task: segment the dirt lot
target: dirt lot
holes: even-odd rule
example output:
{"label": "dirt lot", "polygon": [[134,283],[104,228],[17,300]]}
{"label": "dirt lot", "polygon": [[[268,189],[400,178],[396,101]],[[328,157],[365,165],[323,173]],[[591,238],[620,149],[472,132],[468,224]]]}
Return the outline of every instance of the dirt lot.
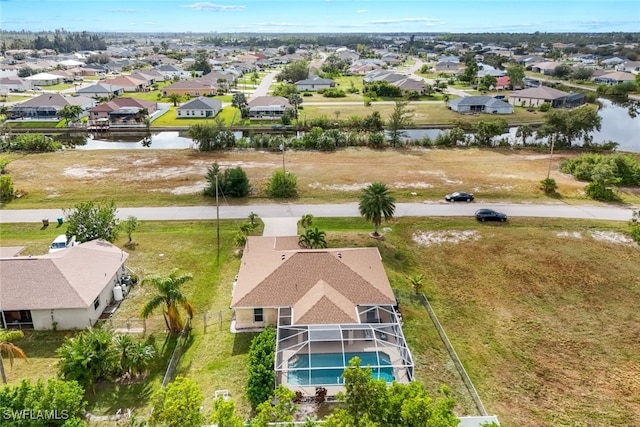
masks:
{"label": "dirt lot", "polygon": [[[259,203],[264,197],[264,188],[274,170],[282,166],[282,153],[250,150],[214,153],[200,153],[189,150],[81,151],[68,150],[64,152],[15,156],[8,168],[16,189],[24,195],[5,208],[32,208],[59,207],[60,201],[71,204],[87,200],[114,200],[118,206],[143,206],[198,205],[212,202],[202,196],[207,168],[216,161],[224,168],[240,166],[245,170],[252,184],[251,203]],[[466,149],[439,150],[416,148],[376,151],[364,148],[351,148],[332,153],[300,151],[285,153],[286,170],[297,174],[300,202],[313,203],[356,200],[361,189],[373,181],[386,182],[400,201],[441,200],[444,194],[458,190],[473,191],[479,201],[513,201],[536,200],[543,202],[559,202],[543,195],[538,189],[539,181],[547,176],[548,155],[539,152]],[[583,184],[558,171],[558,160],[570,154],[554,155],[551,175],[558,183],[560,193],[565,201],[581,200]],[[228,199],[226,203],[239,203]]]}

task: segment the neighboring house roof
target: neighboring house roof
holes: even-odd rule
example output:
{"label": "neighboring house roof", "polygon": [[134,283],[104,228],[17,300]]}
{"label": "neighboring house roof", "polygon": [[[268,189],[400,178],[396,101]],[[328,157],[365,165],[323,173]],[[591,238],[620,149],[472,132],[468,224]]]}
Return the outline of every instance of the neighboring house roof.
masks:
{"label": "neighboring house roof", "polygon": [[400,88],[404,91],[413,90],[417,91],[421,91],[425,90],[425,82],[409,78],[404,79],[400,80],[391,84]]}
{"label": "neighboring house roof", "polygon": [[292,307],[294,324],[358,323],[357,305],[396,305],[395,298],[382,264],[378,248],[299,249],[296,237],[260,237],[250,236],[245,247],[243,258],[231,304],[233,308]]}
{"label": "neighboring house roof", "polygon": [[566,97],[568,93],[550,87],[544,86],[540,86],[538,87],[532,88],[511,92],[509,96],[514,97],[537,99],[551,100]]}
{"label": "neighboring house roof", "polygon": [[17,105],[19,107],[48,107],[52,106],[61,108],[67,105],[78,105],[82,106],[87,105],[93,105],[95,101],[83,96],[73,97],[68,97],[55,93],[44,93],[36,97],[31,98]]}
{"label": "neighboring house roof", "polygon": [[199,97],[189,101],[177,108],[179,110],[220,110],[222,107],[222,103],[218,100],[205,97]]}
{"label": "neighboring house roof", "polygon": [[103,81],[106,83],[123,87],[139,86],[144,85],[147,83],[145,80],[141,80],[134,77],[126,76],[120,76],[112,78]]}
{"label": "neighboring house roof", "polygon": [[484,105],[488,107],[506,107],[513,108],[510,104],[496,98],[489,96],[469,96],[465,97],[457,98],[450,101],[448,105],[459,106],[471,106]]}
{"label": "neighboring house roof", "polygon": [[91,109],[90,111],[95,112],[112,112],[125,107],[135,108],[140,109],[145,108],[149,110],[155,110],[157,106],[157,102],[143,100],[134,98],[116,98],[112,100],[101,104]]}
{"label": "neighboring house roof", "polygon": [[210,90],[215,88],[215,85],[209,82],[196,81],[192,80],[182,80],[173,83],[163,88],[164,91],[172,89],[177,90],[198,90],[203,89]]}
{"label": "neighboring house roof", "polygon": [[56,74],[48,73],[37,73],[39,74],[32,75],[25,78],[27,80],[58,80],[64,78],[61,76]]}
{"label": "neighboring house roof", "polygon": [[261,107],[270,106],[281,106],[284,108],[293,108],[289,102],[286,98],[278,96],[260,96],[248,102],[249,108]]}
{"label": "neighboring house roof", "polygon": [[510,84],[510,80],[508,76],[500,76],[502,77],[498,77],[496,81],[496,86],[498,87],[502,87],[507,86]]}
{"label": "neighboring house roof", "polygon": [[313,76],[313,77],[295,82],[296,85],[335,85],[335,81],[331,79],[325,79],[318,76]]}
{"label": "neighboring house roof", "polygon": [[631,73],[625,72],[611,72],[613,73],[608,73],[597,77],[596,79],[600,79],[604,80],[604,79],[621,82],[628,81],[634,81],[635,79],[635,75]]}
{"label": "neighboring house roof", "polygon": [[76,93],[81,94],[85,93],[92,94],[101,94],[110,95],[122,90],[122,87],[114,85],[103,83],[96,83],[98,84],[91,85],[84,88],[78,89]]}
{"label": "neighboring house roof", "polygon": [[103,291],[108,282],[128,258],[128,254],[105,240],[94,240],[53,253],[39,256],[0,258],[0,265],[0,310],[24,310],[78,308],[85,308],[90,306],[98,295]]}

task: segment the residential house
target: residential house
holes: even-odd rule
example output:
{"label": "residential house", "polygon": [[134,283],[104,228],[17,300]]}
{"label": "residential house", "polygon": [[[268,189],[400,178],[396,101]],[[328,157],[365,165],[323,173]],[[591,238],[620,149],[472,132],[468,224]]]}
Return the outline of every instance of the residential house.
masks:
{"label": "residential house", "polygon": [[550,103],[553,108],[569,108],[581,105],[587,101],[584,95],[576,93],[569,93],[545,86],[538,86],[540,87],[531,88],[515,91],[509,94],[508,98],[508,102],[513,105],[532,107],[538,107],[546,102]]}
{"label": "residential house", "polygon": [[33,329],[40,330],[55,329],[62,330],[81,329],[94,324],[114,298],[114,288],[128,274],[125,263],[129,255],[119,248],[103,240],[95,240],[64,249],[54,253],[38,256],[18,256],[20,248],[3,248],[0,259],[0,327],[7,328]]}
{"label": "residential house", "polygon": [[30,81],[17,77],[0,77],[0,94],[5,95],[11,92],[23,92],[32,89],[32,85]]}
{"label": "residential house", "polygon": [[162,74],[165,78],[165,80],[173,80],[177,78],[180,79],[187,79],[191,77],[191,73],[185,70],[181,67],[176,65],[170,64],[161,64],[153,69],[157,71]]}
{"label": "residential house", "polygon": [[58,120],[58,112],[68,105],[77,105],[81,107],[83,111],[87,111],[95,105],[96,101],[90,98],[83,96],[65,96],[55,93],[44,93],[36,97],[31,98],[19,104],[13,105],[9,111],[9,115],[11,119],[25,118],[41,120],[53,119]]}
{"label": "residential house", "polygon": [[376,81],[385,81],[389,83],[393,83],[407,78],[407,76],[402,74],[398,74],[391,71],[385,70],[376,70],[371,72],[367,73],[363,79],[363,83],[370,83]]}
{"label": "residential house", "polygon": [[64,77],[60,75],[49,73],[39,73],[26,77],[25,79],[31,82],[32,85],[37,86],[50,86],[62,83],[64,79]]}
{"label": "residential house", "polygon": [[217,84],[195,80],[180,80],[182,81],[177,81],[167,86],[162,89],[163,96],[166,97],[175,94],[182,96],[190,96],[194,97],[208,95],[213,95],[217,94]]}
{"label": "residential house", "polygon": [[267,119],[272,118],[279,118],[288,110],[292,110],[293,107],[286,98],[278,96],[260,96],[248,102],[249,112],[249,118],[258,119],[263,118]]}
{"label": "residential house", "polygon": [[300,249],[297,237],[264,237],[250,236],[246,243],[239,272],[233,286],[231,306],[233,312],[232,331],[253,331],[272,324],[278,328],[275,361],[276,385],[282,384],[307,396],[314,396],[317,387],[326,387],[329,397],[344,389],[341,374],[351,358],[357,356],[373,370],[374,377],[390,382],[408,383],[413,379],[414,363],[403,333],[397,304],[377,248]]}
{"label": "residential house", "polygon": [[605,74],[593,78],[593,81],[600,84],[615,85],[622,83],[635,81],[635,75],[627,72],[619,71]]}
{"label": "residential house", "polygon": [[141,111],[146,110],[149,116],[153,115],[158,109],[157,102],[149,101],[133,98],[116,98],[109,101],[93,107],[89,112],[89,116],[91,124],[103,124],[106,118],[112,127],[124,126],[125,127],[141,127],[146,125],[142,122]]}
{"label": "residential house", "polygon": [[541,73],[545,75],[553,75],[557,66],[563,65],[561,63],[557,62],[541,62],[539,63],[533,64],[531,70],[534,72]]}
{"label": "residential house", "polygon": [[449,101],[448,106],[450,109],[459,113],[480,113],[503,114],[512,114],[514,110],[512,105],[494,97],[488,96],[467,96],[465,97],[457,98]]}
{"label": "residential house", "polygon": [[182,105],[177,108],[177,118],[213,118],[222,110],[222,102],[218,100],[204,97],[202,96],[191,100]]}
{"label": "residential house", "polygon": [[510,80],[508,76],[500,76],[502,77],[497,77],[495,88],[497,90],[504,90],[509,88],[510,86]]}
{"label": "residential house", "polygon": [[607,68],[613,68],[619,65],[624,63],[625,61],[624,59],[617,57],[611,57],[613,58],[608,58],[601,61],[600,62],[601,65]]}
{"label": "residential house", "polygon": [[633,74],[636,75],[640,73],[640,61],[626,61],[625,63],[618,66],[617,69],[620,71],[628,72]]}
{"label": "residential house", "polygon": [[99,82],[95,84],[76,90],[76,94],[93,98],[97,99],[104,98],[109,98],[121,95],[124,93],[124,89],[122,87]]}
{"label": "residential house", "polygon": [[142,92],[147,90],[148,84],[146,80],[137,78],[130,76],[118,76],[103,80],[102,83],[108,84],[114,86],[118,86],[123,88],[124,92]]}
{"label": "residential house", "polygon": [[416,92],[421,95],[425,93],[426,87],[425,83],[421,80],[417,80],[409,78],[406,78],[392,83],[392,85],[400,88],[405,95],[408,92]]}
{"label": "residential house", "polygon": [[335,87],[336,83],[333,79],[325,79],[318,76],[311,76],[310,78],[302,80],[295,82],[296,88],[300,91],[316,91],[320,89],[327,89]]}

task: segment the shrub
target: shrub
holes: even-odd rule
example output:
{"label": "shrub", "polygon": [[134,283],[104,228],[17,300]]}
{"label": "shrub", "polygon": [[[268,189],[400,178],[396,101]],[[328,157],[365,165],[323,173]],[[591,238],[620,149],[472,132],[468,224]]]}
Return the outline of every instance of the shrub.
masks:
{"label": "shrub", "polygon": [[551,109],[551,105],[549,102],[545,102],[539,106],[539,111],[542,112],[547,112]]}
{"label": "shrub", "polygon": [[247,397],[253,408],[270,399],[273,393],[273,387],[275,379],[274,364],[275,359],[276,333],[274,327],[268,326],[265,330],[258,335],[252,340],[249,351],[247,393]]}
{"label": "shrub", "polygon": [[274,198],[293,198],[297,196],[297,178],[293,173],[288,173],[281,169],[277,169],[273,174],[269,181],[267,191],[268,196]]}
{"label": "shrub", "polygon": [[53,139],[42,134],[36,133],[34,134],[22,134],[13,136],[1,144],[2,150],[17,151],[42,152],[50,152],[62,149],[62,144],[53,140]]}
{"label": "shrub", "polygon": [[10,162],[10,161],[8,158],[4,157],[0,157],[0,174],[5,174],[7,170],[7,167]]}
{"label": "shrub", "polygon": [[333,88],[331,89],[327,89],[322,92],[323,97],[332,98],[337,98],[346,97],[346,94],[344,90],[340,89]]}
{"label": "shrub", "polygon": [[250,182],[244,170],[240,167],[227,169],[223,172],[220,172],[217,162],[215,162],[208,170],[206,178],[209,183],[208,187],[204,189],[204,194],[208,196],[216,196],[216,178],[217,176],[218,188],[219,195],[234,197],[246,197],[250,191]]}
{"label": "shrub", "polygon": [[15,196],[15,192],[11,176],[7,175],[2,175],[0,178],[0,201],[4,202],[8,202],[12,200]]}
{"label": "shrub", "polygon": [[588,197],[595,200],[604,201],[615,201],[620,200],[616,192],[614,187],[605,185],[601,182],[594,181],[590,183],[585,186],[585,192]]}
{"label": "shrub", "polygon": [[557,184],[554,178],[546,178],[540,182],[540,189],[547,195],[556,193],[557,189]]}

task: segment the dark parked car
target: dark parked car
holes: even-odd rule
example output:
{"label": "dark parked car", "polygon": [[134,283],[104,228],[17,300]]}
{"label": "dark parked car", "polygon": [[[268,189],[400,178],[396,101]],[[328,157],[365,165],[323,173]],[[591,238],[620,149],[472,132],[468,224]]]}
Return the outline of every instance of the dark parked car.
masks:
{"label": "dark parked car", "polygon": [[474,200],[474,195],[470,193],[462,192],[453,192],[455,193],[448,194],[445,196],[445,200],[449,202],[462,201],[470,202]]}
{"label": "dark parked car", "polygon": [[477,220],[484,222],[485,221],[499,221],[503,222],[507,220],[507,216],[506,214],[489,209],[480,209],[475,212],[475,216]]}

